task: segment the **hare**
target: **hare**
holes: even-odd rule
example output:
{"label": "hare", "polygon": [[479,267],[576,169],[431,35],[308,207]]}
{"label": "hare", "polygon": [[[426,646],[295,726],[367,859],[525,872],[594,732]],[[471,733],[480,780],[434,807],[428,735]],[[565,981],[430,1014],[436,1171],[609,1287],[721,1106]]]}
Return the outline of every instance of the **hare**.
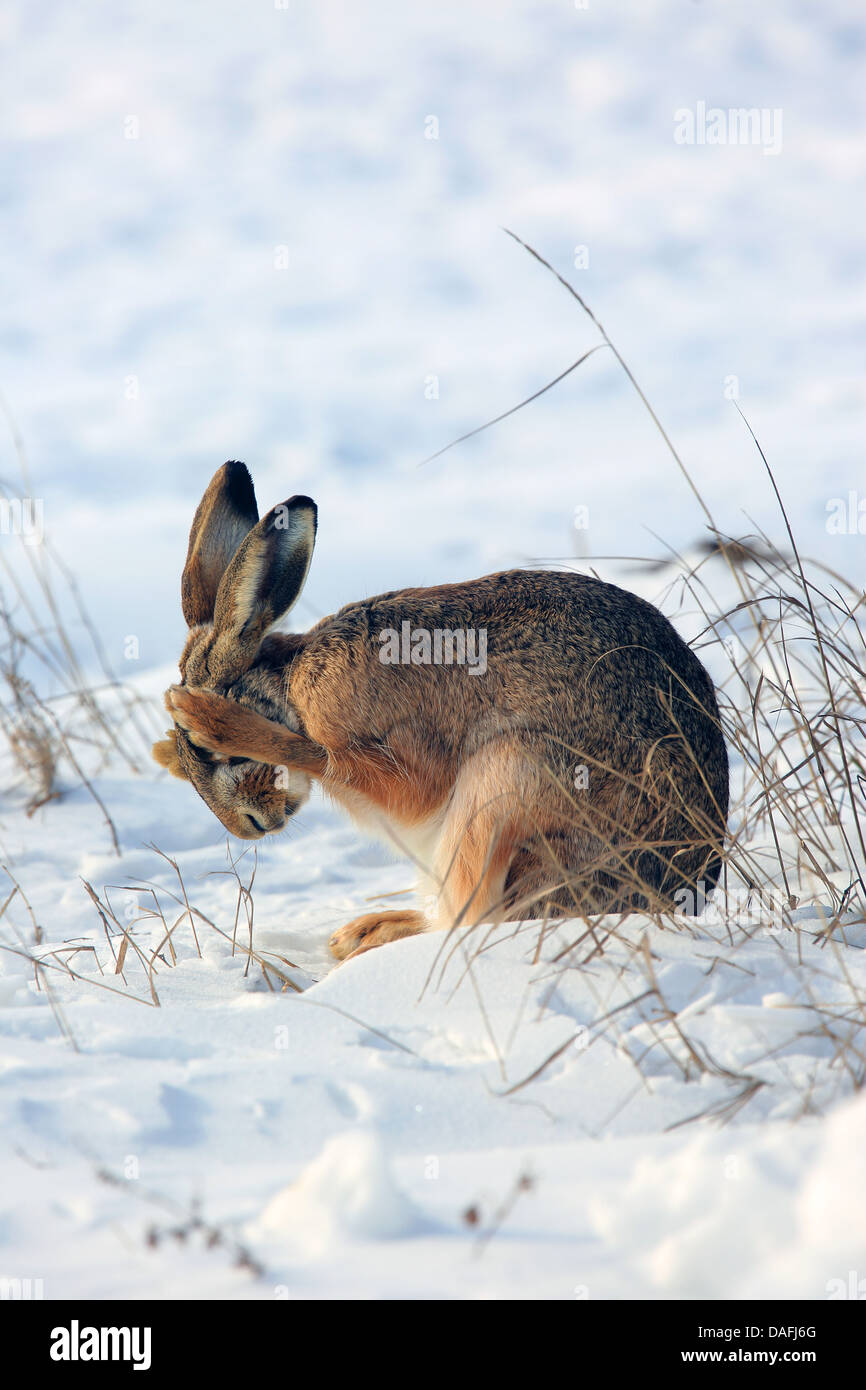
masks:
{"label": "hare", "polygon": [[282,828],[307,797],[313,779],[360,823],[384,831],[418,866],[439,903],[431,918],[410,910],[369,912],[336,931],[329,946],[340,960],[401,937],[462,923],[677,908],[695,913],[718,879],[728,806],[728,762],[713,685],[697,657],[654,606],[615,586],[578,574],[517,569],[462,583],[397,591],[348,605],[300,636],[269,631],[293,606],[305,583],[315,542],[317,513],[311,498],[295,495],[259,520],[252,480],[243,463],[227,462],[216,472],[194,516],[182,584],[182,609],[190,631],[180,661],[181,682],[165,696],[176,727],[153,749],[157,761],[189,781],[229,832],[248,840]]}

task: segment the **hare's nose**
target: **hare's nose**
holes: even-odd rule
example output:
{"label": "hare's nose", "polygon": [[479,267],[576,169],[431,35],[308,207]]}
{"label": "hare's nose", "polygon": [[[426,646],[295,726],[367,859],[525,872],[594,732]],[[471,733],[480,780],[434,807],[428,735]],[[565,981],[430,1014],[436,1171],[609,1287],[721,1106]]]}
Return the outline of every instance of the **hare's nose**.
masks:
{"label": "hare's nose", "polygon": [[259,810],[255,812],[246,809],[243,814],[256,834],[262,835],[279,831],[284,828],[287,822],[287,818],[283,812],[277,812],[266,814]]}

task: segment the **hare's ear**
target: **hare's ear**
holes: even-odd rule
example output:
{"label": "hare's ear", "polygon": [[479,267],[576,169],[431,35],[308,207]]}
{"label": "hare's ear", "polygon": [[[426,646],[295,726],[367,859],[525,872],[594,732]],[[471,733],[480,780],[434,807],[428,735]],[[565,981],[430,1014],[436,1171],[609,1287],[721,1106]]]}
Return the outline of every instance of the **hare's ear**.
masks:
{"label": "hare's ear", "polygon": [[250,665],[267,630],[290,610],[302,591],[310,565],[316,536],[317,507],[308,496],[295,496],[271,510],[249,533],[238,548],[220,583],[214,611],[215,654],[224,668],[239,674]]}
{"label": "hare's ear", "polygon": [[157,763],[166,768],[172,775],[181,779],[188,780],[178,758],[175,730],[168,730],[166,739],[154,743],[152,749],[152,755]]}
{"label": "hare's ear", "polygon": [[237,461],[229,461],[222,465],[214,475],[196,511],[191,528],[187,558],[183,573],[181,589],[183,614],[190,627],[211,621],[219,585],[225,571],[240,544],[257,522],[258,512],[252,479],[245,465]]}

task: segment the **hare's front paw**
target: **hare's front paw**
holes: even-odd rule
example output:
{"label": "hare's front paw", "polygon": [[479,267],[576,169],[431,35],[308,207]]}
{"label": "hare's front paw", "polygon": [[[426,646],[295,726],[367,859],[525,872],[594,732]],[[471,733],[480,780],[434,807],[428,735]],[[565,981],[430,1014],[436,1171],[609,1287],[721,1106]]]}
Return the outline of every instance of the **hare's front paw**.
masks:
{"label": "hare's front paw", "polygon": [[410,910],[371,912],[352,920],[333,934],[328,943],[332,954],[339,960],[343,961],[367,951],[401,938],[418,934],[428,929],[428,923],[421,913]]}
{"label": "hare's front paw", "polygon": [[165,705],[177,725],[184,730],[195,745],[213,752],[230,753],[237,736],[234,726],[237,720],[238,708],[236,703],[212,693],[175,685],[169,688],[165,696]]}

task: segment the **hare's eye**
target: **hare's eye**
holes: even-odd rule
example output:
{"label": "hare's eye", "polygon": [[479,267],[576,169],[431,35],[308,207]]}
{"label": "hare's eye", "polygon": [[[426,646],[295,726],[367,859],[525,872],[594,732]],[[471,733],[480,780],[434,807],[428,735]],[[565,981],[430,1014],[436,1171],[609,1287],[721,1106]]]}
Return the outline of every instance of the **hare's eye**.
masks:
{"label": "hare's eye", "polygon": [[241,757],[230,757],[227,759],[229,766],[238,766],[249,761],[248,759]]}

